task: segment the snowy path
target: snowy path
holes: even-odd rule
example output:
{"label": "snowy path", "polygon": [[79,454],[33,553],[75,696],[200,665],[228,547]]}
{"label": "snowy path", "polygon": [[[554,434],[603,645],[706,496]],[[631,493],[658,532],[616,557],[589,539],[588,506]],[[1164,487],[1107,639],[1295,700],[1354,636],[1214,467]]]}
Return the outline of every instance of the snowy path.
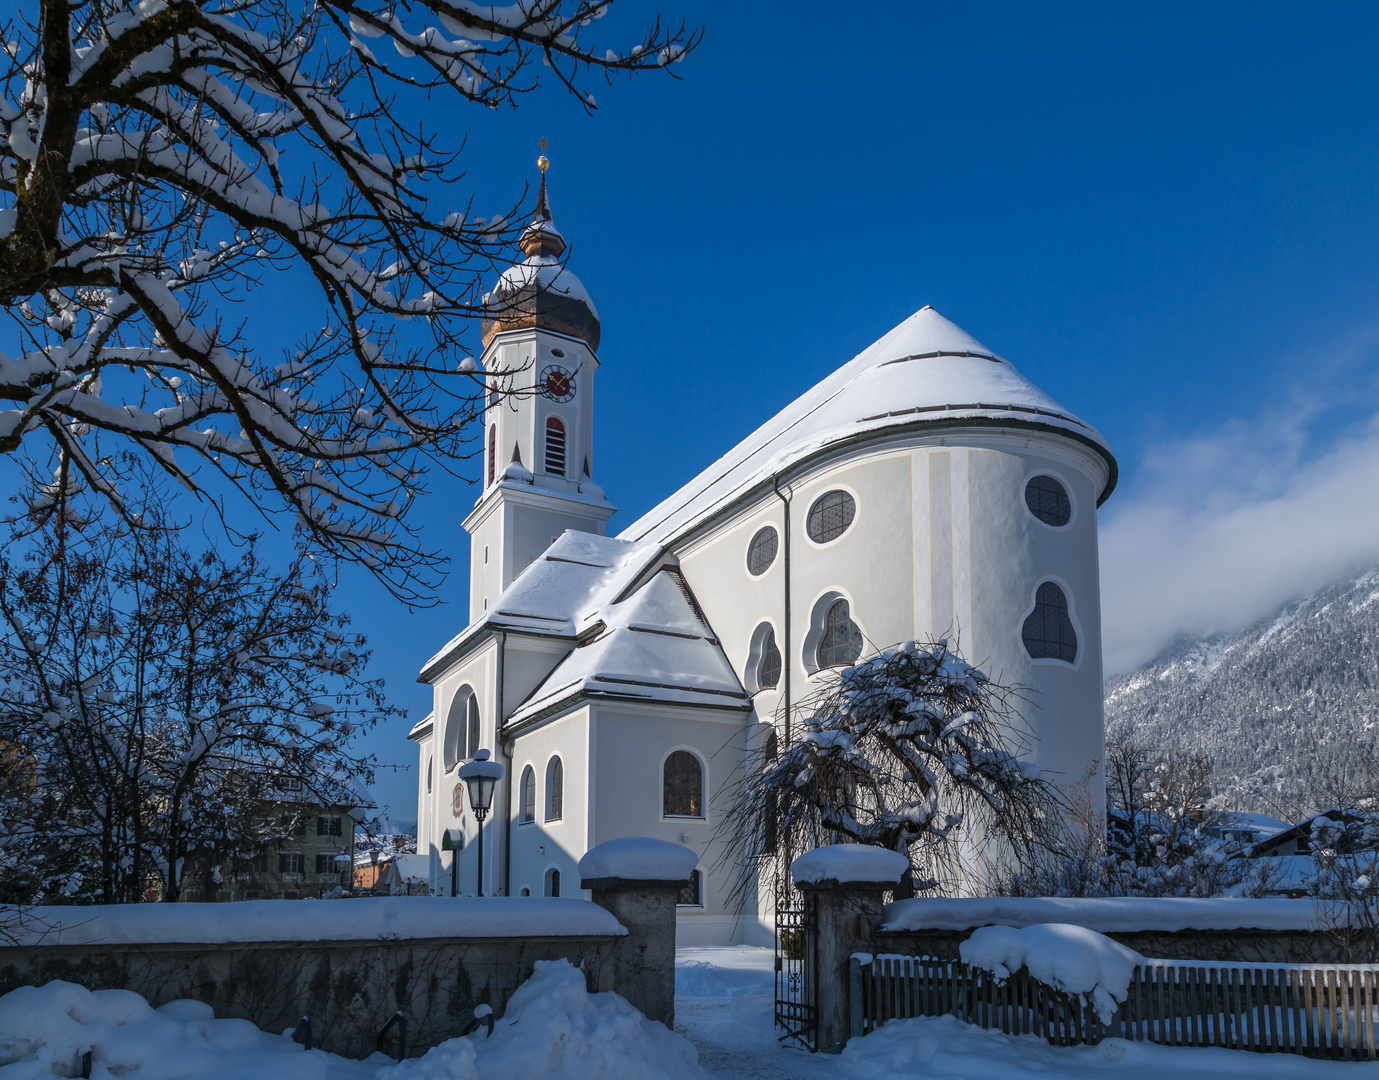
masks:
{"label": "snowy path", "polygon": [[1055,1048],[1032,1035],[1015,1038],[982,1030],[946,1017],[893,1023],[863,1040],[855,1040],[841,1056],[815,1055],[780,1047],[773,1030],[774,987],[772,950],[746,947],[716,948],[679,948],[676,978],[676,1031],[697,1047],[700,1065],[714,1080],[881,1080],[1012,1080],[1064,1077],[1086,1080],[1300,1080],[1379,1080],[1379,1065],[1317,1061],[1291,1055],[1266,1055],[1215,1049],[1169,1048],[1112,1039],[1095,1047]]}

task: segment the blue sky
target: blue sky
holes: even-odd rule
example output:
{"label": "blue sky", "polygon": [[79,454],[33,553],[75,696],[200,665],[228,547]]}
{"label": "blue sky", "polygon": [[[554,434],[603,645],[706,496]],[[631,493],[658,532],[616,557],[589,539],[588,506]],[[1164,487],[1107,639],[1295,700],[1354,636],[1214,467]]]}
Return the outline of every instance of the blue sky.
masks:
{"label": "blue sky", "polygon": [[[1143,661],[1177,632],[1229,629],[1379,553],[1379,521],[1366,506],[1379,489],[1379,439],[1373,422],[1379,366],[1379,77],[1373,59],[1379,12],[1374,6],[869,4],[849,23],[839,5],[686,3],[659,9],[707,26],[703,47],[677,68],[683,82],[657,77],[593,87],[601,109],[589,118],[552,88],[531,96],[518,112],[457,116],[479,202],[498,209],[533,172],[538,137],[549,138],[553,211],[604,320],[598,380],[595,475],[618,507],[613,532],[693,475],[778,409],[922,305],[932,303],[1105,433],[1122,463],[1121,487],[1102,512],[1108,666]],[[427,692],[410,684],[418,663],[464,622],[466,537],[458,525],[477,492],[457,484],[423,510],[430,538],[455,554],[445,608],[407,615],[362,583],[352,607],[375,632],[376,667],[415,720],[428,710]],[[416,816],[411,772],[380,775],[377,791],[402,819]],[[613,43],[654,9],[624,0],[597,32]],[[411,764],[401,725],[370,740],[382,760]]]}
{"label": "blue sky", "polygon": [[[1353,567],[1379,562],[1379,160],[1379,7],[1357,4],[808,4],[622,0],[591,32],[601,48],[631,44],[655,12],[706,26],[704,43],[676,72],[590,85],[601,108],[589,117],[555,85],[530,94],[515,113],[436,102],[427,123],[466,145],[467,172],[452,201],[489,215],[506,209],[536,175],[537,139],[548,138],[554,214],[602,317],[594,475],[620,510],[609,526],[615,533],[810,386],[924,304],[932,304],[1105,434],[1121,462],[1121,486],[1101,513],[1108,668],[1141,662],[1178,633],[1231,629]],[[460,525],[478,489],[437,476],[417,516],[428,542],[455,559],[438,608],[409,613],[371,581],[347,574],[339,601],[374,639],[374,669],[411,716],[366,740],[381,762],[415,768],[406,728],[429,709],[429,692],[413,682],[420,663],[465,622],[467,539]],[[415,818],[415,773],[381,771],[375,791],[399,819]]]}

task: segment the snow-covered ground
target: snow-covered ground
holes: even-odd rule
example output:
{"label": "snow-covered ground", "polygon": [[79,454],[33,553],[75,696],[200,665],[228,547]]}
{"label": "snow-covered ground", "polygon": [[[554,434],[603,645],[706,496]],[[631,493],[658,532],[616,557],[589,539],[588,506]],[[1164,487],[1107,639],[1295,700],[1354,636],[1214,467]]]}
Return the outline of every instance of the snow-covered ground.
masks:
{"label": "snow-covered ground", "polygon": [[538,964],[536,974],[514,995],[491,1036],[455,1039],[400,1065],[378,1054],[363,1062],[303,1049],[284,1034],[262,1032],[247,1021],[215,1018],[205,1004],[183,1000],[155,1009],[127,990],[89,991],[66,982],[16,990],[0,999],[0,1080],[35,1080],[80,1075],[81,1055],[92,1050],[92,1080],[425,1080],[855,1080],[886,1077],[898,1080],[1018,1080],[1021,1076],[1174,1080],[1379,1078],[1379,1065],[1315,1061],[1295,1056],[1162,1047],[1111,1039],[1096,1047],[1053,1048],[1035,1036],[1011,1037],[978,1029],[947,1017],[892,1022],[834,1057],[781,1048],[773,1030],[773,952],[756,948],[684,948],[678,954],[676,1033],[646,1020],[616,994],[586,994],[583,974],[562,960]]}
{"label": "snow-covered ground", "polygon": [[1117,1080],[1224,1080],[1235,1077],[1263,1080],[1318,1080],[1379,1077],[1379,1065],[1318,1061],[1292,1055],[1268,1055],[1216,1049],[1172,1048],[1112,1039],[1090,1047],[1056,1048],[1035,1036],[1014,1037],[983,1030],[948,1017],[893,1022],[863,1039],[853,1040],[839,1057],[781,1048],[772,1029],[774,992],[773,953],[771,949],[735,947],[731,948],[682,948],[677,951],[676,1030],[696,1046],[701,1067],[715,1080],[859,1080],[886,1077],[901,1080],[1016,1080],[1021,1077],[1113,1078]]}

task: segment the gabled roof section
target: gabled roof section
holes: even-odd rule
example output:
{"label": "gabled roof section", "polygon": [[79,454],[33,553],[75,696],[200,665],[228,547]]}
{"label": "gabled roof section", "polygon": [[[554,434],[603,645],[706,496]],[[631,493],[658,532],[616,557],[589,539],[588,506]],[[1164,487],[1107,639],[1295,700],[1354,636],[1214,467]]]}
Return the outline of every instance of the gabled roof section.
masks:
{"label": "gabled roof section", "polygon": [[518,631],[573,639],[598,624],[599,611],[632,586],[663,553],[656,543],[636,543],[568,529],[512,582],[481,617],[457,635],[423,665],[422,678],[463,643],[485,628]]}
{"label": "gabled roof section", "polygon": [[677,567],[663,567],[629,593],[600,606],[596,616],[605,629],[575,648],[513,714],[509,724],[533,717],[547,708],[582,693],[666,703],[748,708],[748,697],[709,626],[701,616]]}
{"label": "gabled roof section", "polygon": [[978,424],[1040,428],[1064,433],[1094,449],[1106,460],[1109,474],[1098,501],[1105,501],[1116,481],[1116,465],[1105,438],[1023,377],[1012,365],[927,305],[773,417],[702,473],[622,532],[621,539],[669,541],[781,472],[834,445],[893,429],[960,420]]}

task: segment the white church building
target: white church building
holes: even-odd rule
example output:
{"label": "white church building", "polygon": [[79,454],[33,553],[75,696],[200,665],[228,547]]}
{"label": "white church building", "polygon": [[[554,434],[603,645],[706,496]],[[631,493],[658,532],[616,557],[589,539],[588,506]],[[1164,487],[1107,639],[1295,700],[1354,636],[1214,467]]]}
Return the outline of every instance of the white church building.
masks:
{"label": "white church building", "polygon": [[[600,325],[593,300],[561,259],[566,244],[551,218],[543,173],[536,211],[520,242],[525,259],[505,272],[490,295],[482,365],[495,389],[486,408],[483,491],[463,525],[471,537],[469,624],[422,665],[420,680],[433,688],[433,712],[409,733],[419,753],[418,852],[428,853],[433,892],[474,894],[480,880],[478,826],[455,771],[483,748],[508,769],[483,828],[483,893],[580,896],[577,862],[594,844],[638,834],[683,843],[700,855],[695,881],[681,896],[678,941],[688,944],[766,943],[771,909],[738,911],[728,902],[735,871],[715,866],[721,797],[740,776],[744,757],[839,665],[901,641],[948,638],[993,677],[1029,688],[1023,712],[1033,756],[1046,776],[1103,792],[1099,764],[1104,754],[1097,509],[1116,485],[1117,465],[1102,435],[1029,382],[1009,363],[930,307],[922,308],[780,412],[644,516],[609,537],[606,524],[615,511],[591,470]],[[963,891],[982,890],[980,859]]]}

